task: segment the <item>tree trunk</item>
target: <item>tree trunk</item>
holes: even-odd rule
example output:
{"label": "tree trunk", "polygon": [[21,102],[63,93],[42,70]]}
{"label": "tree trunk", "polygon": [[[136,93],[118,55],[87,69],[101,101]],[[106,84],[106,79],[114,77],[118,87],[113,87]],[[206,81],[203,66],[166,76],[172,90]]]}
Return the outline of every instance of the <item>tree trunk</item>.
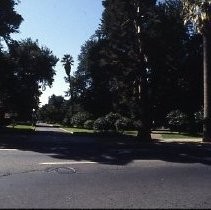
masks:
{"label": "tree trunk", "polygon": [[211,112],[210,106],[211,100],[211,78],[210,60],[209,62],[211,48],[211,30],[207,27],[203,35],[203,49],[204,53],[203,56],[204,70],[203,75],[204,73],[204,113],[203,132],[203,141],[206,142],[211,142]]}
{"label": "tree trunk", "polygon": [[141,35],[142,37],[141,31],[140,18],[142,15],[140,11],[141,6],[141,2],[139,1],[135,1],[134,4],[133,13],[136,14],[134,20],[134,26],[136,31],[137,39],[137,53],[139,56],[139,67],[138,72],[139,70],[138,76],[140,79],[140,85],[138,88],[139,95],[138,96],[138,103],[140,111],[139,115],[138,117],[142,124],[139,129],[138,132],[138,139],[139,137],[141,141],[151,141],[151,114],[150,110],[151,110],[149,94],[149,89],[147,79],[147,61],[145,57]]}
{"label": "tree trunk", "polygon": [[141,91],[140,92],[139,104],[141,113],[140,114],[140,119],[142,124],[138,131],[138,137],[139,137],[141,141],[151,141],[151,123],[150,102],[148,88],[147,80],[146,76],[146,72],[143,72],[140,87]]}
{"label": "tree trunk", "polygon": [[70,98],[71,112],[71,118],[73,116],[74,112],[74,103],[73,99],[74,95],[73,97],[73,92],[71,82],[71,77],[72,76],[68,75],[69,84],[70,92]]}

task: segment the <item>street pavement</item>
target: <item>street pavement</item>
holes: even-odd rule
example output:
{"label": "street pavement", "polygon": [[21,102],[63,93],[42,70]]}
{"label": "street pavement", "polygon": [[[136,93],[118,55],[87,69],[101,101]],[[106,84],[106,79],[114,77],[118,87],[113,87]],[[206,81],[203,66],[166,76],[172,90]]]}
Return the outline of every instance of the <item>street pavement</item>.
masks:
{"label": "street pavement", "polygon": [[80,208],[174,208],[193,208],[202,209],[211,208],[211,148],[210,144],[195,143],[165,142],[156,140],[151,143],[140,143],[135,138],[96,136],[92,135],[88,136],[78,135],[63,132],[60,128],[46,127],[37,127],[35,132],[30,134],[8,135],[0,135],[0,208]]}

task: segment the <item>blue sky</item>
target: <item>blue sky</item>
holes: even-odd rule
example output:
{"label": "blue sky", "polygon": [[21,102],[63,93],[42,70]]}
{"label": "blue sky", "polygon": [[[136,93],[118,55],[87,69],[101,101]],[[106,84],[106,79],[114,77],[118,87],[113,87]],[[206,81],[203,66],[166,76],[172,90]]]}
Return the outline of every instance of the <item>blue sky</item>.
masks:
{"label": "blue sky", "polygon": [[[60,60],[64,54],[71,54],[75,61],[73,72],[77,67],[77,59],[81,45],[93,35],[99,24],[103,9],[102,4],[102,0],[21,0],[16,9],[19,14],[21,14],[24,20],[19,29],[21,33],[11,36],[15,39],[21,40],[30,37],[34,40],[38,39],[40,44],[46,46],[51,49]],[[58,95],[64,95],[64,91],[68,90],[68,85],[64,81],[65,72],[64,71],[62,65],[59,61],[56,67],[56,73],[55,80],[52,88],[47,88],[44,92],[40,99],[41,103],[44,104],[48,102],[48,97],[53,94]]]}

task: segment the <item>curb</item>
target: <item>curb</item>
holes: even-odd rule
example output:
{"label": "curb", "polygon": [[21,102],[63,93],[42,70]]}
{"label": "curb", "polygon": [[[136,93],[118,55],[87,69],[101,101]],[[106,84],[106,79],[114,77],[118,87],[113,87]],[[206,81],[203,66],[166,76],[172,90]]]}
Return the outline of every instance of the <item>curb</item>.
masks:
{"label": "curb", "polygon": [[74,134],[74,132],[66,130],[62,128],[58,128],[64,132]]}

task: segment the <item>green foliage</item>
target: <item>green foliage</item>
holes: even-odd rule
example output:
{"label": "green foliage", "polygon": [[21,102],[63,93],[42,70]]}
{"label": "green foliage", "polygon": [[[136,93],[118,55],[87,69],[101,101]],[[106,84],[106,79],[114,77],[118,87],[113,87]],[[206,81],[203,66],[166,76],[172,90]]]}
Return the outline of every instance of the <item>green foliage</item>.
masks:
{"label": "green foliage", "polygon": [[62,123],[65,116],[66,110],[65,105],[64,107],[65,102],[64,98],[62,96],[58,96],[52,95],[49,99],[48,104],[45,105],[41,107],[38,111],[38,119],[45,122],[56,123]]}
{"label": "green foliage", "polygon": [[97,131],[108,131],[110,129],[110,125],[109,122],[104,118],[106,117],[101,117],[95,120],[93,125],[93,129]]}
{"label": "green foliage", "polygon": [[0,55],[0,71],[1,75],[3,75],[0,79],[0,102],[5,109],[4,112],[16,112],[18,115],[18,120],[30,120],[32,112],[32,109],[38,109],[39,102],[39,98],[42,93],[40,88],[52,85],[55,72],[54,68],[58,60],[48,48],[39,46],[38,41],[32,41],[31,39],[27,39],[18,42],[16,41],[11,41],[9,45],[9,52],[6,52],[2,55]]}
{"label": "green foliage", "polygon": [[[142,120],[142,124],[150,124],[150,118],[161,125],[165,124],[165,117],[168,112],[177,108],[187,111],[194,112],[202,105],[201,95],[202,89],[202,81],[202,73],[201,69],[202,59],[202,41],[201,37],[195,34],[193,26],[191,25],[184,26],[182,12],[183,7],[181,0],[167,0],[155,4],[155,1],[142,1],[134,0],[132,5],[132,1],[110,0],[106,0],[102,2],[105,9],[102,16],[102,21],[100,26],[94,35],[82,46],[79,58],[79,65],[75,75],[76,75],[78,83],[78,94],[80,103],[83,104],[84,109],[98,116],[102,116],[111,111],[122,113],[127,113],[127,117],[133,117],[138,121]],[[140,13],[136,17],[138,4],[140,7]],[[137,34],[137,26],[140,26],[140,34]],[[143,125],[138,127],[147,127]]]}
{"label": "green foliage", "polygon": [[86,129],[92,130],[93,129],[94,121],[95,120],[88,120],[84,122],[84,126],[82,126]]}
{"label": "green foliage", "polygon": [[203,110],[201,110],[199,111],[194,113],[194,117],[195,121],[197,124],[201,124],[203,121]]}
{"label": "green foliage", "polygon": [[69,76],[70,76],[72,66],[73,66],[74,61],[72,56],[68,54],[65,54],[62,59],[61,62],[62,62],[65,69],[66,75]]}
{"label": "green foliage", "polygon": [[133,127],[137,130],[142,130],[143,126],[143,124],[141,120],[137,120],[133,122]]}
{"label": "green foliage", "polygon": [[203,33],[204,29],[204,27],[211,19],[211,9],[210,11],[211,5],[211,1],[209,0],[202,1],[200,0],[183,0],[184,16],[184,22],[186,23],[190,21],[195,25],[195,27],[199,33]]}
{"label": "green foliage", "polygon": [[185,131],[187,128],[188,123],[188,119],[187,115],[179,110],[174,110],[169,113],[168,112],[166,119],[167,117],[169,128],[170,126],[170,129],[178,131]]}
{"label": "green foliage", "polygon": [[194,113],[195,131],[198,132],[202,132],[203,128],[204,115],[203,110],[201,110],[199,111]]}
{"label": "green foliage", "polygon": [[117,121],[115,123],[116,130],[119,132],[125,132],[123,131],[128,130],[132,128],[132,122],[129,118],[123,117],[119,118],[121,119],[117,119]]}
{"label": "green foliage", "polygon": [[0,3],[0,12],[1,16],[0,21],[0,37],[3,37],[7,42],[10,38],[10,34],[18,32],[18,29],[20,25],[23,20],[22,16],[15,11],[15,6],[17,5],[18,1],[16,0],[1,0]]}
{"label": "green foliage", "polygon": [[[62,61],[66,74],[65,81],[70,85],[67,94],[70,98],[67,104],[62,97],[53,97],[49,100],[49,104],[40,109],[40,115],[43,120],[54,122],[62,121],[66,125],[81,127],[86,126],[91,126],[90,118],[79,111],[84,110],[97,116],[106,116],[95,121],[96,128],[102,130],[116,130],[121,131],[127,128],[128,124],[127,120],[116,113],[127,114],[126,116],[134,119],[136,129],[149,131],[150,120],[164,124],[166,115],[169,111],[177,109],[183,110],[196,124],[202,123],[195,114],[195,121],[192,113],[200,109],[202,102],[202,75],[202,36],[195,33],[196,25],[204,26],[204,20],[210,20],[210,13],[207,9],[211,5],[209,0],[207,5],[200,1],[178,0],[159,1],[156,5],[156,0],[135,0],[131,1],[113,0],[103,0],[104,10],[100,26],[95,33],[81,48],[81,52],[78,58],[79,64],[76,72],[70,75],[73,64],[73,57],[68,54],[64,55]],[[1,0],[0,7],[0,37],[5,39],[9,47],[9,52],[3,52],[0,45],[0,119],[6,111],[18,111],[19,117],[27,119],[31,114],[32,108],[38,108],[41,89],[52,85],[55,72],[54,68],[58,60],[48,48],[39,46],[38,42],[30,39],[15,42],[9,39],[10,34],[18,31],[22,18],[14,9],[17,1],[13,0]],[[169,114],[167,118],[172,128],[181,129],[186,129],[186,116],[175,111]],[[192,24],[184,25],[183,18],[183,9],[190,12],[189,20],[197,20]],[[204,14],[198,13],[193,16],[197,9],[196,5],[201,12],[207,12],[205,19],[201,22]]]}
{"label": "green foliage", "polygon": [[131,129],[132,127],[132,120],[131,120],[128,118],[122,116],[118,113],[114,113],[112,112],[106,115],[107,116],[101,117],[99,118],[95,121],[93,126],[94,130],[106,131],[110,130],[108,131],[122,132],[126,130],[127,129]]}
{"label": "green foliage", "polygon": [[84,124],[88,119],[92,118],[92,115],[90,113],[84,112],[79,112],[74,115],[73,116],[71,119],[71,122],[70,122],[72,126],[80,128],[83,128]]}
{"label": "green foliage", "polygon": [[105,120],[107,121],[109,125],[109,129],[114,130],[116,129],[115,124],[117,120],[121,119],[121,115],[117,113],[110,112],[110,113],[105,116]]}

